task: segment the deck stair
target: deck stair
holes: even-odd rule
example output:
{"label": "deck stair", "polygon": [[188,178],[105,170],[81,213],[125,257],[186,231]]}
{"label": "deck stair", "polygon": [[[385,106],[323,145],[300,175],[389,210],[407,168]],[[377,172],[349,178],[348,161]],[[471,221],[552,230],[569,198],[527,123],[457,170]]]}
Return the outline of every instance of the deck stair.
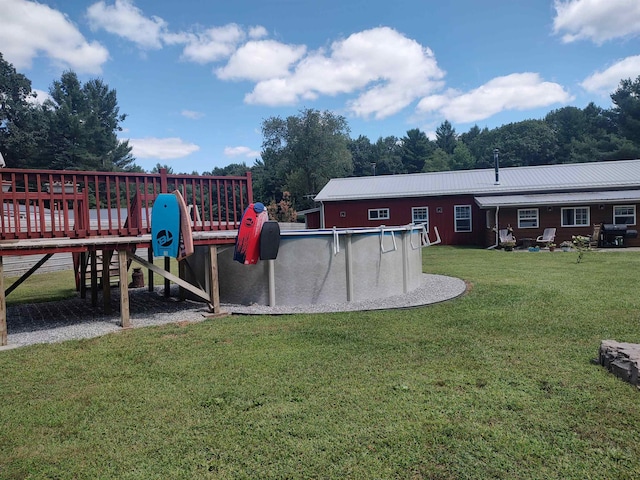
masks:
{"label": "deck stair", "polygon": [[[119,278],[118,255],[111,251],[102,251],[98,250],[90,252],[86,255],[86,268],[84,276],[84,288],[90,288],[93,271],[95,270],[95,276],[97,280],[97,286],[102,288],[103,282],[105,256],[110,257],[109,266],[109,281],[111,286],[118,286]],[[81,272],[77,276],[82,277]],[[80,289],[80,285],[77,285],[78,289]]]}

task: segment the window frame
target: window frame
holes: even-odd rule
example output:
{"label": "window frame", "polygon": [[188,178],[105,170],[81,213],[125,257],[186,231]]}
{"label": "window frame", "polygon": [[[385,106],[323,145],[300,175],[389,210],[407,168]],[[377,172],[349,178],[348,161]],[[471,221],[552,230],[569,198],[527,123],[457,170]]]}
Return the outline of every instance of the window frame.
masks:
{"label": "window frame", "polygon": [[[472,214],[472,206],[468,204],[466,205],[454,205],[454,231],[457,233],[469,233],[473,231]],[[463,229],[459,228],[459,221],[467,221],[468,219],[469,225],[468,229]],[[462,218],[458,216],[459,209],[465,209],[468,213],[468,217]]]}
{"label": "window frame", "polygon": [[[368,220],[373,221],[382,220],[386,220],[390,219],[390,209],[387,207],[381,207],[383,208],[378,208],[368,209]],[[372,212],[376,212],[376,218],[372,217]],[[383,216],[379,215],[383,212],[386,212],[385,216]]]}
{"label": "window frame", "polygon": [[[417,225],[424,224],[427,231],[429,231],[429,207],[425,206],[421,206],[423,207],[411,207],[412,223]],[[419,210],[424,210],[426,214],[426,216],[425,214],[426,219],[422,219],[416,220],[416,211],[418,211]]]}
{"label": "window frame", "polygon": [[[561,207],[561,227],[581,227],[590,226],[590,206],[573,206],[569,207]],[[586,210],[586,223],[576,223],[577,215],[577,210],[582,209]],[[574,210],[573,217],[573,224],[565,223],[564,211]]]}
{"label": "window frame", "polygon": [[637,209],[635,204],[629,204],[625,205],[614,205],[613,208],[613,214],[612,219],[614,224],[618,224],[617,220],[616,222],[616,217],[628,217],[631,215],[619,215],[621,214],[616,215],[616,208],[631,208],[633,212],[632,216],[633,218],[633,223],[624,223],[627,225],[636,225],[637,219],[636,213]]}
{"label": "window frame", "polygon": [[[539,208],[523,208],[517,210],[517,214],[518,228],[521,229],[532,229],[539,228],[540,221],[539,216]],[[527,226],[522,225],[523,220],[531,220],[531,218],[522,218],[521,215],[524,212],[535,212],[535,225]]]}

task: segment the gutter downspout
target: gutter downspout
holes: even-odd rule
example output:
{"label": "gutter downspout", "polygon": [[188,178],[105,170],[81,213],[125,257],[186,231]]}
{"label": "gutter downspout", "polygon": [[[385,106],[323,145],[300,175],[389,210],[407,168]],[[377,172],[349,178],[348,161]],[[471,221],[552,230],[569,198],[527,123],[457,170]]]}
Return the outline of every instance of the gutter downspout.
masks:
{"label": "gutter downspout", "polygon": [[320,227],[321,229],[325,229],[325,217],[324,206],[324,202],[320,202],[321,206],[320,207]]}
{"label": "gutter downspout", "polygon": [[495,219],[495,234],[496,238],[495,242],[497,242],[493,245],[488,247],[487,249],[494,249],[498,247],[500,243],[499,240],[499,206],[496,206]]}

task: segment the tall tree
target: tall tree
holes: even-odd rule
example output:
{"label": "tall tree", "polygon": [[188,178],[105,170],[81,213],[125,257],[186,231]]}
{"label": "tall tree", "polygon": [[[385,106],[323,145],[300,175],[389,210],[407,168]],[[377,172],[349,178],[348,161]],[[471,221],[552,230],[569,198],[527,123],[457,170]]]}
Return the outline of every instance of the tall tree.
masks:
{"label": "tall tree", "polygon": [[116,132],[121,131],[120,123],[125,120],[126,115],[120,114],[115,90],[111,90],[101,80],[95,79],[82,85],[74,72],[67,71],[63,74],[60,80],[53,83],[50,89],[51,100],[45,102],[45,113],[48,120],[48,138],[45,156],[42,160],[40,167],[61,169],[98,170],[125,170],[131,168],[134,160],[128,141],[119,141]]}
{"label": "tall tree", "polygon": [[407,131],[406,136],[401,139],[401,143],[402,161],[404,168],[407,173],[416,173],[422,171],[426,160],[435,149],[434,144],[430,141],[425,133],[416,128]]}
{"label": "tall tree", "polygon": [[617,125],[620,135],[628,139],[638,146],[640,146],[640,75],[633,82],[630,78],[621,81],[618,89],[610,96],[615,106],[612,110],[612,115]]}
{"label": "tall tree", "polygon": [[361,135],[356,139],[350,139],[348,146],[352,156],[353,170],[353,176],[365,176],[372,175],[374,172],[377,159],[375,156],[374,147],[368,137]]}
{"label": "tall tree", "polygon": [[436,130],[436,146],[441,149],[448,154],[453,154],[456,145],[457,139],[457,135],[455,130],[449,121],[445,120]]}
{"label": "tall tree", "polygon": [[[264,139],[262,157],[264,164],[262,174],[280,179],[280,192],[287,191],[291,193],[293,206],[297,209],[306,208],[313,205],[312,199],[331,178],[348,176],[353,170],[351,155],[348,147],[349,129],[345,118],[326,111],[322,112],[311,109],[305,109],[297,116],[289,116],[286,120],[276,117],[269,118],[263,122],[262,130]],[[273,199],[278,191],[267,192]]]}
{"label": "tall tree", "polygon": [[19,168],[29,167],[31,161],[41,147],[46,131],[42,108],[33,102],[35,95],[31,88],[31,81],[25,76],[17,72],[11,63],[5,61],[0,52],[0,151],[9,167]]}
{"label": "tall tree", "polygon": [[450,159],[450,165],[453,170],[467,170],[475,168],[475,161],[469,149],[465,143],[460,141],[458,142]]}
{"label": "tall tree", "polygon": [[394,136],[389,136],[387,137],[380,137],[374,145],[374,155],[375,171],[376,175],[382,175],[406,173],[406,171],[402,162],[402,149],[400,140]]}
{"label": "tall tree", "polygon": [[451,161],[452,155],[450,155],[441,148],[437,148],[427,159],[423,168],[423,172],[434,172],[447,171],[451,169]]}

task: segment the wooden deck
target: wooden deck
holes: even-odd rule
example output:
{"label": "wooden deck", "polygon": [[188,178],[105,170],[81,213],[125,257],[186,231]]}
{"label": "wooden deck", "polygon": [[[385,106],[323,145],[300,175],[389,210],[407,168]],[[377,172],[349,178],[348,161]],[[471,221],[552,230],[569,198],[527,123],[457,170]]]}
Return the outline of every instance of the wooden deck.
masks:
{"label": "wooden deck", "polygon": [[[3,185],[0,198],[3,213],[0,217],[0,346],[7,345],[6,291],[4,283],[3,258],[17,255],[51,255],[67,252],[73,253],[76,278],[85,278],[89,258],[95,258],[99,251],[104,259],[102,277],[103,300],[106,308],[110,303],[109,260],[117,251],[122,328],[130,327],[128,292],[128,266],[134,262],[164,277],[166,290],[171,281],[205,300],[214,314],[220,313],[217,265],[217,246],[234,244],[244,209],[253,201],[250,172],[246,177],[210,177],[187,175],[168,175],[165,170],[157,174],[135,174],[100,172],[76,172],[0,169]],[[174,190],[181,192],[190,210],[194,245],[207,247],[211,266],[208,282],[209,293],[154,265],[151,252],[145,260],[134,254],[140,248],[151,250],[151,210],[153,202],[159,193],[168,193]],[[92,303],[97,297],[97,284],[93,269],[91,287]],[[81,296],[85,296],[84,281],[77,283]],[[19,280],[20,283],[36,270],[32,269]]]}

